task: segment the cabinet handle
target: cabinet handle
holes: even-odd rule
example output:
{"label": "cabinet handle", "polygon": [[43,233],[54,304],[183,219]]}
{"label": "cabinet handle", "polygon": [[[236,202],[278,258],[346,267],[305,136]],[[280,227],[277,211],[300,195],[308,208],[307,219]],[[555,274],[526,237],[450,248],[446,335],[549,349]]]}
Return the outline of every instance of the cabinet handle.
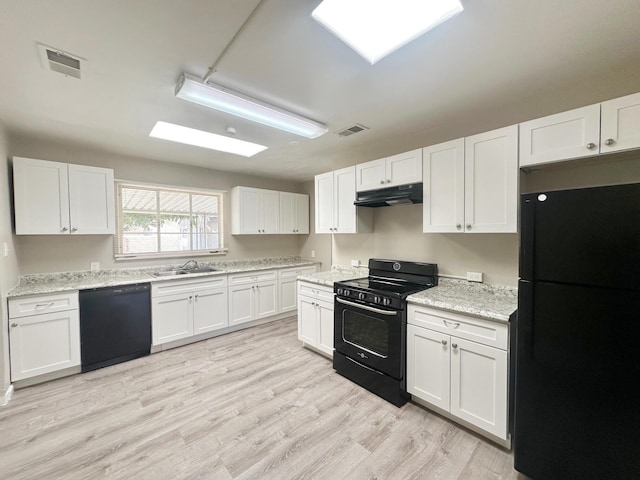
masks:
{"label": "cabinet handle", "polygon": [[17,327],[19,325],[16,323],[12,323],[11,326],[13,328]]}
{"label": "cabinet handle", "polygon": [[605,145],[610,146],[614,144],[615,143],[614,139],[613,139],[610,138],[605,141]]}
{"label": "cabinet handle", "polygon": [[71,230],[71,232],[76,232],[77,230],[77,228],[76,227],[72,227]]}
{"label": "cabinet handle", "polygon": [[467,224],[466,226],[467,230],[471,230],[472,229],[472,225],[471,224]]}
{"label": "cabinet handle", "polygon": [[462,226],[460,225],[462,224],[456,224],[456,228],[459,230],[460,230]]}
{"label": "cabinet handle", "polygon": [[198,295],[196,293],[195,297],[195,301],[199,300],[198,299]]}
{"label": "cabinet handle", "polygon": [[587,149],[592,150],[596,148],[596,144],[591,142],[586,145]]}
{"label": "cabinet handle", "polygon": [[460,324],[459,322],[454,322],[448,321],[443,319],[443,321],[447,327],[456,329],[457,328],[461,325]]}
{"label": "cabinet handle", "polygon": [[46,309],[54,305],[54,302],[48,302],[50,303],[36,304],[35,309],[37,310],[41,310]]}
{"label": "cabinet handle", "polygon": [[380,180],[380,184],[384,184],[386,182],[384,180]]}
{"label": "cabinet handle", "polygon": [[391,181],[392,180],[388,179],[387,178],[386,183],[390,183]]}
{"label": "cabinet handle", "polygon": [[61,232],[65,232],[69,229],[67,227],[63,227],[61,230]]}
{"label": "cabinet handle", "polygon": [[446,346],[448,342],[445,340],[441,340],[442,345],[445,346]]}
{"label": "cabinet handle", "polygon": [[458,345],[454,343],[453,342],[452,347],[453,349],[457,349]]}

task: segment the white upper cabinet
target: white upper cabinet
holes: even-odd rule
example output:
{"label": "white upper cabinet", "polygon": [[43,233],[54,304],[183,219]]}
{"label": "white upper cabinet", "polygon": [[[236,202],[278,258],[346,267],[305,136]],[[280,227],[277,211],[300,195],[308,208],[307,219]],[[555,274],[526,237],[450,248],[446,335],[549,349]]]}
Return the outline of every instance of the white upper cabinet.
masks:
{"label": "white upper cabinet", "polygon": [[577,158],[583,158],[605,153],[640,148],[640,93],[627,96],[530,121],[520,124],[520,167],[539,165]]}
{"label": "white upper cabinet", "polygon": [[630,95],[601,103],[601,140],[600,149],[601,153],[606,153],[630,149],[640,148],[640,93]]}
{"label": "white upper cabinet", "polygon": [[280,192],[280,211],[279,215],[280,221],[280,233],[287,234],[287,233],[296,234],[309,234],[309,196],[304,194],[291,193],[285,192]]}
{"label": "white upper cabinet", "polygon": [[518,183],[518,126],[515,125],[465,138],[465,232],[476,233],[517,233]]}
{"label": "white upper cabinet", "polygon": [[355,181],[356,167],[354,166],[315,176],[315,233],[362,233],[371,231],[372,217],[370,209],[358,208],[353,204],[356,198]]}
{"label": "white upper cabinet", "polygon": [[597,104],[534,120],[520,124],[520,166],[538,165],[568,159],[597,155],[599,151],[600,135],[600,105]]}
{"label": "white upper cabinet", "polygon": [[464,232],[464,201],[465,195],[464,186],[465,165],[464,152],[464,139],[459,139],[428,147],[423,149],[423,232],[428,233],[441,233]]}
{"label": "white upper cabinet", "polygon": [[112,169],[68,164],[27,158],[13,157],[16,234],[115,234],[114,174]]}
{"label": "white upper cabinet", "polygon": [[364,191],[394,186],[422,182],[422,148],[411,151],[385,158],[356,165],[356,192]]}
{"label": "white upper cabinet", "polygon": [[518,179],[517,125],[439,144],[423,149],[424,166],[423,191],[424,195],[423,210],[423,231],[427,233],[450,233],[455,232],[478,233],[517,233]]}
{"label": "white upper cabinet", "polygon": [[233,188],[231,192],[232,230],[232,234],[236,235],[241,234],[274,234],[280,232],[280,192],[268,190],[240,186]]}

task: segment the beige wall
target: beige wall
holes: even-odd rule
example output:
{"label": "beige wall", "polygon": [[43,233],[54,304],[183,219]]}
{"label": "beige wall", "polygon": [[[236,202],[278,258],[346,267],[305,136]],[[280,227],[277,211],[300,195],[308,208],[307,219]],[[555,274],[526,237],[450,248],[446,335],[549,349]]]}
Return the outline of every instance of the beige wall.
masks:
{"label": "beige wall", "polygon": [[[8,153],[8,143],[3,125],[0,122],[0,246],[0,395],[4,394],[4,389],[10,384],[9,375],[8,324],[6,293],[16,284],[19,272],[18,263],[13,241],[12,234],[10,180],[9,169],[6,160]],[[5,242],[8,248],[8,256],[4,257],[4,246]]]}
{"label": "beige wall", "polygon": [[[302,193],[302,184],[298,183],[231,173],[140,158],[132,158],[94,150],[80,145],[63,144],[52,141],[16,136],[12,136],[10,155],[113,168],[117,179],[179,186],[227,190],[224,206],[225,219],[224,230],[225,245],[230,250],[227,256],[200,257],[202,261],[289,255],[298,255],[300,251],[300,240],[296,235],[242,236],[231,236],[230,231],[230,188],[239,185]],[[99,261],[102,268],[120,268],[167,263],[182,263],[185,259],[173,259],[115,262],[113,256],[113,240],[111,236],[89,235],[85,236],[15,236],[15,242],[22,274],[61,271],[88,270],[92,261]]]}

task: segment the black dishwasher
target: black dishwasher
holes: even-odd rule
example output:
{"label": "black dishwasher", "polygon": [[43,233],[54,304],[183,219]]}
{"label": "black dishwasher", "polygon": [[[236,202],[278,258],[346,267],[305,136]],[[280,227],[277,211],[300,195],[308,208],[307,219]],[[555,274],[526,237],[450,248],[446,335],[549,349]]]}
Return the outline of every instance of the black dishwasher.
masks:
{"label": "black dishwasher", "polygon": [[79,291],[81,351],[81,371],[87,372],[150,354],[151,338],[151,313],[150,284],[139,284],[83,290]]}

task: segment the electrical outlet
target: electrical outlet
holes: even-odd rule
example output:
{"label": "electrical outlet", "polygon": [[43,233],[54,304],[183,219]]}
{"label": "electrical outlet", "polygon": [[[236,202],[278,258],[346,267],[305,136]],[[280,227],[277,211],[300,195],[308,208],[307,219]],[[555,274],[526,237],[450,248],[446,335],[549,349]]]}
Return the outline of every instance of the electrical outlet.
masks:
{"label": "electrical outlet", "polygon": [[316,254],[315,250],[312,250],[311,253],[311,257],[314,258],[315,258],[315,252]]}
{"label": "electrical outlet", "polygon": [[467,272],[467,280],[473,282],[477,282],[482,283],[483,281],[483,273],[481,272]]}
{"label": "electrical outlet", "polygon": [[90,267],[91,271],[96,271],[100,270],[100,262],[91,262]]}
{"label": "electrical outlet", "polygon": [[356,266],[354,267],[360,266],[360,261],[356,259],[352,259],[351,262],[351,266]]}

